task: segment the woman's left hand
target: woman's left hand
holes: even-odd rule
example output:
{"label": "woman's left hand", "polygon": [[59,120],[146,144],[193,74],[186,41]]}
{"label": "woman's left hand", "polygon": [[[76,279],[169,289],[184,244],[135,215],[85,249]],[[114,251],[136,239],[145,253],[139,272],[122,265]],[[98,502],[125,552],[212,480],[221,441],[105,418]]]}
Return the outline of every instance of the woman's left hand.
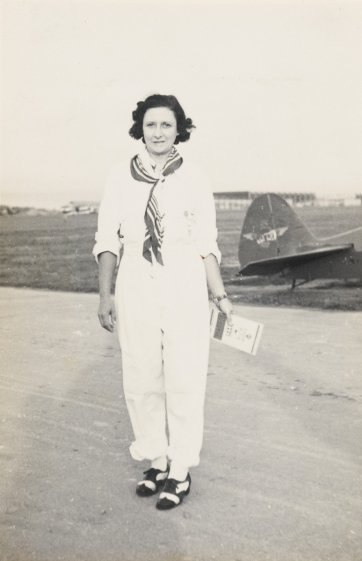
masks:
{"label": "woman's left hand", "polygon": [[228,298],[224,298],[219,302],[218,306],[221,312],[225,314],[227,317],[227,323],[232,326],[232,315],[234,312],[233,305],[229,299]]}

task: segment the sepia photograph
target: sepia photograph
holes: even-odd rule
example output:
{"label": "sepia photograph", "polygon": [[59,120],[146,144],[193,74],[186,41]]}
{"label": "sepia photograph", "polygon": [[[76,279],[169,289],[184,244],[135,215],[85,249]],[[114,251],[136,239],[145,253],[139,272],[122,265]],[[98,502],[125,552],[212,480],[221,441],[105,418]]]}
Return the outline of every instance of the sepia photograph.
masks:
{"label": "sepia photograph", "polygon": [[362,550],[362,0],[3,0],[1,4],[0,217],[0,475],[0,561],[361,561]]}

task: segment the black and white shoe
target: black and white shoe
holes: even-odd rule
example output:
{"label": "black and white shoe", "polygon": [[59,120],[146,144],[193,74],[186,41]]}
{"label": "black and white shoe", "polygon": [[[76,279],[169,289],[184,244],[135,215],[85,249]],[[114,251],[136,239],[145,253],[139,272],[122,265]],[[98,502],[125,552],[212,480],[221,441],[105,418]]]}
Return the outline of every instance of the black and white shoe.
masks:
{"label": "black and white shoe", "polygon": [[163,489],[156,504],[156,508],[162,510],[172,509],[180,504],[185,496],[189,494],[191,485],[191,478],[189,473],[184,481],[179,481],[171,478],[167,478]]}
{"label": "black and white shoe", "polygon": [[150,468],[144,472],[145,478],[138,482],[136,488],[136,494],[142,497],[146,497],[151,496],[157,493],[160,488],[165,482],[167,478],[168,474],[168,470],[164,471],[154,468]]}

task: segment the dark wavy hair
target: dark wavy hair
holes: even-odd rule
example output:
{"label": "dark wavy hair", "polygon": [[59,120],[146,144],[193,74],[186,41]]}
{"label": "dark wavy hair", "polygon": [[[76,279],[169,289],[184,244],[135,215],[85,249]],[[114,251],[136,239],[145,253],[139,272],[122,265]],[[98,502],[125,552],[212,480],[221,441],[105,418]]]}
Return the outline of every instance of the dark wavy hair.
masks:
{"label": "dark wavy hair", "polygon": [[195,128],[191,118],[187,118],[183,109],[176,97],[172,95],[165,95],[155,94],[150,96],[149,96],[143,101],[139,101],[137,104],[137,108],[132,112],[133,124],[129,131],[130,136],[136,139],[142,139],[144,143],[143,132],[143,121],[146,111],[151,108],[162,107],[166,107],[173,111],[177,124],[177,131],[178,133],[175,140],[175,144],[187,141],[190,137],[192,129]]}

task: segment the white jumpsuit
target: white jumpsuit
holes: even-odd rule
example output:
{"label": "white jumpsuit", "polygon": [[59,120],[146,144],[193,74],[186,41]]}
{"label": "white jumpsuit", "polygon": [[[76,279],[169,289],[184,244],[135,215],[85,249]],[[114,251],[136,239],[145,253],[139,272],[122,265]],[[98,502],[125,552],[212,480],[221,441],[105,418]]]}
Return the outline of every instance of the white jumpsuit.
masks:
{"label": "white jumpsuit", "polygon": [[[119,341],[121,347],[124,391],[135,439],[130,448],[131,456],[137,460],[150,459],[165,456],[187,467],[198,465],[203,433],[203,416],[209,347],[209,309],[205,269],[202,258],[212,253],[220,260],[217,238],[214,201],[208,182],[196,166],[184,161],[180,168],[166,178],[161,187],[164,233],[161,251],[164,265],[147,261],[142,255],[145,232],[144,214],[152,185],[132,179],[129,163],[115,167],[110,174],[99,212],[98,227],[93,253],[97,257],[101,252],[110,251],[119,257],[120,251],[119,229],[123,237],[124,249],[117,276],[115,295]],[[141,154],[144,167],[151,166],[153,162],[145,150]]]}

